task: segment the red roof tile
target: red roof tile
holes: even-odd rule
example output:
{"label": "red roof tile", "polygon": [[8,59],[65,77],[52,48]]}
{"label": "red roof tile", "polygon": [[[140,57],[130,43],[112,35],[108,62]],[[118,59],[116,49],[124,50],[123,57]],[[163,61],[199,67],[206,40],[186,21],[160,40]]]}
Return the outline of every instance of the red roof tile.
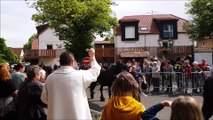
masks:
{"label": "red roof tile", "polygon": [[136,22],[134,21],[138,22],[140,20],[134,19],[129,18],[131,19],[126,18],[128,19],[121,19],[120,18],[119,23],[124,22]]}
{"label": "red roof tile", "polygon": [[22,53],[23,48],[10,48],[14,54],[15,53],[17,56],[21,56],[21,51]]}
{"label": "red roof tile", "polygon": [[[154,20],[177,20],[178,22],[178,32],[185,32],[187,31],[183,30],[183,26],[186,21],[185,19],[181,18],[171,14],[156,14],[152,15],[142,15],[128,16],[124,16],[121,20],[120,18],[119,22],[122,21],[128,21],[126,22],[133,20],[137,20],[139,21],[138,25],[139,29],[140,27],[144,27],[148,28],[148,31],[139,31],[139,35],[141,33],[149,33],[153,34],[155,33],[159,33],[159,31],[156,24]],[[120,26],[116,28],[116,34],[119,35],[121,34],[121,31]]]}

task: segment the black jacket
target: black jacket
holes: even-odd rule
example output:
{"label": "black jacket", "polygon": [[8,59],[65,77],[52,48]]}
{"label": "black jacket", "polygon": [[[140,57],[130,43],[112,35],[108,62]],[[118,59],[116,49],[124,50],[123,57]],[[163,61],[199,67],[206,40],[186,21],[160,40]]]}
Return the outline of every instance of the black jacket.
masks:
{"label": "black jacket", "polygon": [[46,116],[45,112],[43,108],[47,106],[42,102],[40,98],[42,90],[42,85],[37,81],[32,80],[27,80],[20,86],[19,93],[17,99],[17,120],[46,120]]}
{"label": "black jacket", "polygon": [[202,109],[204,116],[205,120],[208,120],[213,114],[213,93],[212,95],[213,89],[213,73],[211,73],[211,76],[207,78],[207,79],[204,84],[204,88],[203,101],[203,105]]}

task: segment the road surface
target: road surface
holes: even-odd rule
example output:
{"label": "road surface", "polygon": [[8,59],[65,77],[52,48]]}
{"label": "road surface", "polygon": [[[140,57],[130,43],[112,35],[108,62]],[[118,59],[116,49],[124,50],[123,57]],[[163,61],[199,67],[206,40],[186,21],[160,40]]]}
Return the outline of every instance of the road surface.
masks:
{"label": "road surface", "polygon": [[[148,93],[147,96],[143,95],[142,96],[141,103],[147,108],[153,105],[162,101],[163,100],[174,100],[179,95],[163,94],[154,94]],[[104,87],[104,95],[106,99],[105,102],[101,102],[100,100],[100,96],[99,87],[98,85],[95,89],[95,94],[94,99],[90,99],[89,88],[87,90],[87,94],[89,102],[90,108],[97,111],[101,112],[103,110],[104,106],[106,103],[108,99],[107,87]],[[165,108],[157,114],[157,117],[161,119],[162,120],[168,120],[170,119],[171,109],[169,108]],[[200,105],[201,107],[202,105],[203,99],[201,95],[192,95],[188,94],[193,97],[197,100]]]}

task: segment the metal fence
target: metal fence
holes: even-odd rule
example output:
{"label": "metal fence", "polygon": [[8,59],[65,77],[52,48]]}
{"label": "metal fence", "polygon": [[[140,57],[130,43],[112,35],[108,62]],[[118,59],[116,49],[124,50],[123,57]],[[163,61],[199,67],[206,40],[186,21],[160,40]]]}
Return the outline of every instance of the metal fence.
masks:
{"label": "metal fence", "polygon": [[101,116],[101,112],[91,109],[90,109],[92,117],[93,120],[99,120]]}
{"label": "metal fence", "polygon": [[209,75],[211,74],[210,71],[207,71],[203,72],[194,72],[190,73],[174,72],[165,72],[149,73],[145,73],[146,80],[148,85],[148,87],[147,91],[150,92],[170,93],[201,93],[203,92],[203,88],[204,82]]}

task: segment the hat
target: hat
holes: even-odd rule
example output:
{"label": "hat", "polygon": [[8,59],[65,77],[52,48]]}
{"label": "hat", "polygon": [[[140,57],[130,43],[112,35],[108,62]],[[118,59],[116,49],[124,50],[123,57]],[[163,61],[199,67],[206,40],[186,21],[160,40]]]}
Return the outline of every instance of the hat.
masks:
{"label": "hat", "polygon": [[213,66],[207,66],[208,69],[213,72]]}
{"label": "hat", "polygon": [[198,65],[198,62],[196,61],[194,61],[193,64]]}

